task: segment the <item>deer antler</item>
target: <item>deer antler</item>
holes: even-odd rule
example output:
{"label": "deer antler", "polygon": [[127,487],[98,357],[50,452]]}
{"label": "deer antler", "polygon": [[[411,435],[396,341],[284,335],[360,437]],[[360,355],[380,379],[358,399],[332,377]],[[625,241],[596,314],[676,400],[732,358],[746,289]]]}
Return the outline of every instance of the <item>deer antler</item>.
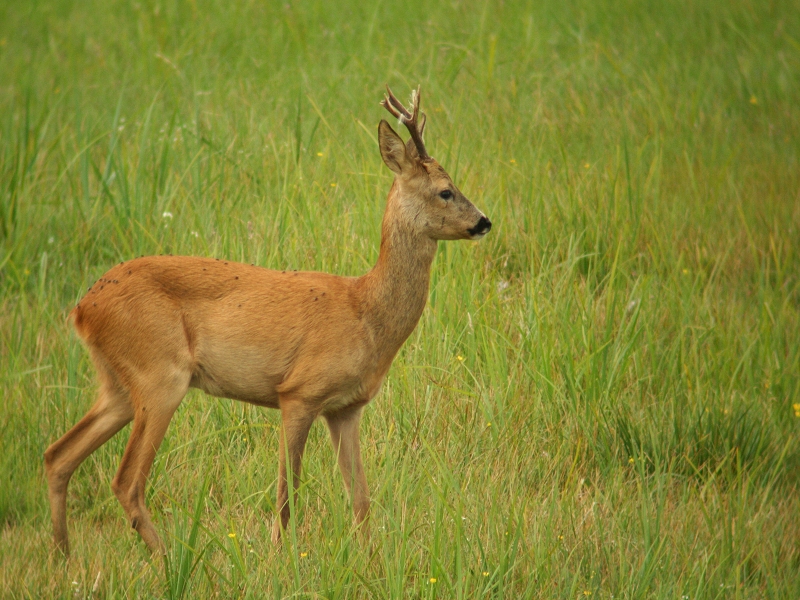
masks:
{"label": "deer antler", "polygon": [[387,93],[381,104],[390,113],[406,126],[413,140],[418,152],[420,159],[425,160],[430,158],[426,151],[422,137],[422,131],[425,123],[426,117],[424,113],[421,114],[421,122],[418,121],[420,97],[420,87],[412,91],[412,111],[410,112],[403,105],[393,94],[388,85],[386,87]]}

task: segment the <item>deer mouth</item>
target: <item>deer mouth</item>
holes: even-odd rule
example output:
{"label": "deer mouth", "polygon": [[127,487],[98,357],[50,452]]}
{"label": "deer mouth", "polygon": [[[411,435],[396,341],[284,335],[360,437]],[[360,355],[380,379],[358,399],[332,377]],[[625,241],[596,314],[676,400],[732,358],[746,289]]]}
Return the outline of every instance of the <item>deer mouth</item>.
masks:
{"label": "deer mouth", "polygon": [[479,240],[484,236],[491,230],[492,224],[490,220],[482,215],[477,224],[473,227],[467,230],[467,232],[472,240]]}

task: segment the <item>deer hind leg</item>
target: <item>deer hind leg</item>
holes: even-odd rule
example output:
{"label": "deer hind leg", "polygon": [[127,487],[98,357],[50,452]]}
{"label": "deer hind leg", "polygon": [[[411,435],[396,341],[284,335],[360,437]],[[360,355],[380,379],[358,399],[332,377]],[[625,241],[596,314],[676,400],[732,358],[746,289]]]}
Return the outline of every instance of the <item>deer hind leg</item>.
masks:
{"label": "deer hind leg", "polygon": [[120,502],[132,526],[136,530],[153,553],[165,553],[165,547],[154,526],[145,505],[145,485],[157,451],[164,437],[171,418],[188,390],[189,376],[182,381],[176,381],[145,392],[131,392],[136,408],[132,431],[117,473],[112,483],[112,489]]}
{"label": "deer hind leg", "polygon": [[316,412],[310,410],[300,401],[287,401],[281,399],[280,405],[282,420],[279,449],[279,473],[277,497],[277,504],[278,516],[275,520],[272,533],[272,540],[275,545],[280,544],[282,533],[287,529],[291,514],[289,491],[287,461],[291,472],[291,478],[294,492],[298,488],[300,479],[302,456],[311,426],[317,416]]}
{"label": "deer hind leg", "polygon": [[361,459],[359,439],[359,426],[362,408],[358,407],[354,409],[348,409],[325,417],[329,429],[334,452],[336,452],[339,466],[346,489],[352,500],[355,526],[359,526],[368,519],[370,502],[368,487]]}
{"label": "deer hind leg", "polygon": [[90,455],[133,419],[133,410],[127,392],[115,385],[109,377],[103,377],[104,381],[101,385],[96,402],[80,421],[58,440],[49,446],[44,454],[55,546],[67,555],[69,551],[68,536],[66,521],[66,500],[68,483],[75,469]]}

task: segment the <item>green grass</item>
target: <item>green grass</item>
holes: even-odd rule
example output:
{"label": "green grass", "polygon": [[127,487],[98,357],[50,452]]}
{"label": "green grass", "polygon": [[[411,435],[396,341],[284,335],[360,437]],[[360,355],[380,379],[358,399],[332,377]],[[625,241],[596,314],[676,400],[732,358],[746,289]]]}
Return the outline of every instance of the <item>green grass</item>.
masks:
{"label": "green grass", "polygon": [[[792,2],[478,2],[428,3],[151,1],[49,1],[0,4],[0,596],[9,597],[475,598],[799,598],[800,575],[800,361],[800,14]],[[307,449],[292,542],[277,551],[269,544],[277,473],[277,413],[192,392],[174,418],[149,480],[148,503],[169,548],[168,561],[150,558],[109,489],[128,430],[97,451],[73,476],[68,503],[73,556],[66,563],[53,552],[41,453],[89,409],[95,388],[91,363],[64,318],[86,287],[114,263],[143,254],[173,253],[218,256],[272,267],[363,274],[377,259],[380,220],[391,179],[376,145],[382,87],[387,81],[401,97],[421,82],[429,149],[496,226],[483,242],[442,243],[434,266],[429,305],[362,422],[361,441],[374,504],[369,544],[352,535],[350,510],[323,426],[314,426]]]}

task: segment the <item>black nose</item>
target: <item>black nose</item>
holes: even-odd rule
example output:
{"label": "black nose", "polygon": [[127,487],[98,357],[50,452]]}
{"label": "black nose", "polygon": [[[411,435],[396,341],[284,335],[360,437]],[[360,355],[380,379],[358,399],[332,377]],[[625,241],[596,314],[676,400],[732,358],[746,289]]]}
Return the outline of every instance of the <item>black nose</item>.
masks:
{"label": "black nose", "polygon": [[489,219],[484,216],[482,216],[476,225],[472,228],[467,231],[472,236],[480,235],[484,235],[491,230],[492,224]]}

